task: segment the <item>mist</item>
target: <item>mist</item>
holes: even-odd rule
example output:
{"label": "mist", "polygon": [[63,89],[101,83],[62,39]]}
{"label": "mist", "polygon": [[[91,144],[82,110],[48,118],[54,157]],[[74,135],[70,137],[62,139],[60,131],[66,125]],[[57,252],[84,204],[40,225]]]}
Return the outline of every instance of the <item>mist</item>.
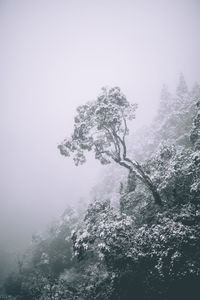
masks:
{"label": "mist", "polygon": [[0,137],[1,141],[0,156],[0,236],[1,246],[7,250],[20,249],[30,240],[33,232],[43,229],[51,220],[59,216],[68,204],[75,205],[82,197],[87,199],[94,184],[96,184],[103,167],[91,156],[86,164],[78,168],[74,166],[73,162],[62,157],[56,147],[64,137],[70,135],[73,125],[73,120],[77,106],[96,98],[102,86],[119,86],[130,102],[137,102],[139,106],[134,123],[136,128],[149,124],[155,114],[159,99],[161,87],[165,83],[174,91],[180,73],[183,73],[189,86],[200,79],[200,37],[199,33],[200,23],[200,2],[196,0],[176,0],[170,1],[154,0],[150,1],[110,0],[77,0],[40,1],[18,0],[0,0]]}

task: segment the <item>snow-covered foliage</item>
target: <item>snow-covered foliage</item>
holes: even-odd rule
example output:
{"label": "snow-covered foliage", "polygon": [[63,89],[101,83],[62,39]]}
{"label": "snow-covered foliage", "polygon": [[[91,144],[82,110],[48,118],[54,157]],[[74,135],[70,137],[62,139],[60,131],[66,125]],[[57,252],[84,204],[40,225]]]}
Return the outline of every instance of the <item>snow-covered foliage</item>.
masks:
{"label": "snow-covered foliage", "polygon": [[77,108],[77,115],[74,120],[74,131],[70,139],[66,139],[59,147],[61,154],[67,156],[74,155],[73,159],[76,165],[83,164],[86,160],[84,152],[93,150],[95,154],[95,158],[99,160],[103,164],[109,163],[113,160],[119,160],[121,155],[120,140],[123,140],[128,133],[127,121],[135,118],[135,111],[138,105],[129,103],[118,87],[112,88],[102,88],[101,94],[98,96],[97,100],[90,102]]}

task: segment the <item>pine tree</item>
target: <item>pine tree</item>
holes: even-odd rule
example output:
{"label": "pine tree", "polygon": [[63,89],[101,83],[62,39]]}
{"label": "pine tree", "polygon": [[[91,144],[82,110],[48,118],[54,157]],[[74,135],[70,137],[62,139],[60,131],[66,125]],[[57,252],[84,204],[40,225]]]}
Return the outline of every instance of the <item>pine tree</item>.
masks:
{"label": "pine tree", "polygon": [[196,150],[200,150],[200,99],[199,99],[196,105],[197,106],[197,110],[196,115],[193,122],[193,126],[190,136],[191,141],[194,146]]}
{"label": "pine tree", "polygon": [[184,77],[182,73],[181,73],[179,78],[179,82],[176,90],[176,94],[178,98],[179,102],[181,102],[187,99],[188,97],[188,88]]}

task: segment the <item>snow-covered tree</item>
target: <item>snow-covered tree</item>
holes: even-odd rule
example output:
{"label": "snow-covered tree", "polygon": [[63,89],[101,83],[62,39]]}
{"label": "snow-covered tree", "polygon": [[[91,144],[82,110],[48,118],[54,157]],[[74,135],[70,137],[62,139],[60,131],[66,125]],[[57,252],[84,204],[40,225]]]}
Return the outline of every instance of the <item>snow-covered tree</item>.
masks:
{"label": "snow-covered tree", "polygon": [[196,115],[193,122],[193,127],[191,133],[190,138],[193,144],[197,150],[200,150],[200,97],[197,103],[197,110]]}
{"label": "snow-covered tree", "polygon": [[176,90],[176,94],[178,98],[178,99],[180,102],[183,101],[187,101],[188,97],[187,97],[189,92],[188,89],[185,79],[182,73],[180,75],[178,84]]}
{"label": "snow-covered tree", "polygon": [[145,184],[153,196],[155,203],[161,206],[162,202],[160,196],[155,186],[148,175],[144,171],[141,165],[135,160],[130,158],[127,154],[126,136],[129,134],[128,122],[135,118],[135,111],[138,105],[129,103],[124,95],[118,87],[112,88],[103,88],[101,93],[95,101],[88,103],[77,108],[77,115],[74,120],[74,131],[70,139],[64,139],[63,143],[58,146],[62,155],[69,156],[73,153],[76,166],[83,163],[86,162],[85,151],[94,151],[96,160],[97,159],[103,164],[107,164],[113,161],[131,171],[135,173],[136,177]]}

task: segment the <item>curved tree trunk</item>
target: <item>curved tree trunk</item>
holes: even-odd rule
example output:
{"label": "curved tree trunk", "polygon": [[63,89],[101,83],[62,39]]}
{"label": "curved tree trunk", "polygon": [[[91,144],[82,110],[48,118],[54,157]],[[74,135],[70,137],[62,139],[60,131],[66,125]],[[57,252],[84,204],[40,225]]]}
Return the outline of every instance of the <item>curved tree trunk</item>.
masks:
{"label": "curved tree trunk", "polygon": [[[125,140],[125,135],[121,138],[117,133],[113,131],[113,136],[114,136],[113,140],[115,145],[119,146],[119,152],[117,152],[117,157],[119,158],[113,158],[114,161],[121,165],[125,167],[130,171],[134,171],[135,172],[138,179],[142,181],[149,190],[153,196],[154,200],[157,205],[162,206],[162,201],[158,191],[156,187],[153,183],[150,178],[144,171],[142,167],[137,161],[133,161],[127,157],[127,152]],[[124,120],[125,124],[125,128],[127,128],[125,118]]]}
{"label": "curved tree trunk", "polygon": [[122,166],[126,167],[130,171],[136,172],[136,177],[145,184],[145,185],[151,193],[154,199],[154,201],[157,205],[162,206],[163,203],[162,202],[159,192],[158,192],[156,187],[153,183],[150,178],[143,170],[141,165],[137,162],[134,163],[133,161],[127,158],[125,158],[124,161],[115,161],[118,163]]}
{"label": "curved tree trunk", "polygon": [[158,192],[156,187],[153,183],[149,177],[143,170],[141,166],[137,163],[135,167],[136,170],[138,170],[141,176],[142,180],[146,186],[150,191],[153,196],[154,200],[157,205],[162,206],[162,202],[159,192]]}

